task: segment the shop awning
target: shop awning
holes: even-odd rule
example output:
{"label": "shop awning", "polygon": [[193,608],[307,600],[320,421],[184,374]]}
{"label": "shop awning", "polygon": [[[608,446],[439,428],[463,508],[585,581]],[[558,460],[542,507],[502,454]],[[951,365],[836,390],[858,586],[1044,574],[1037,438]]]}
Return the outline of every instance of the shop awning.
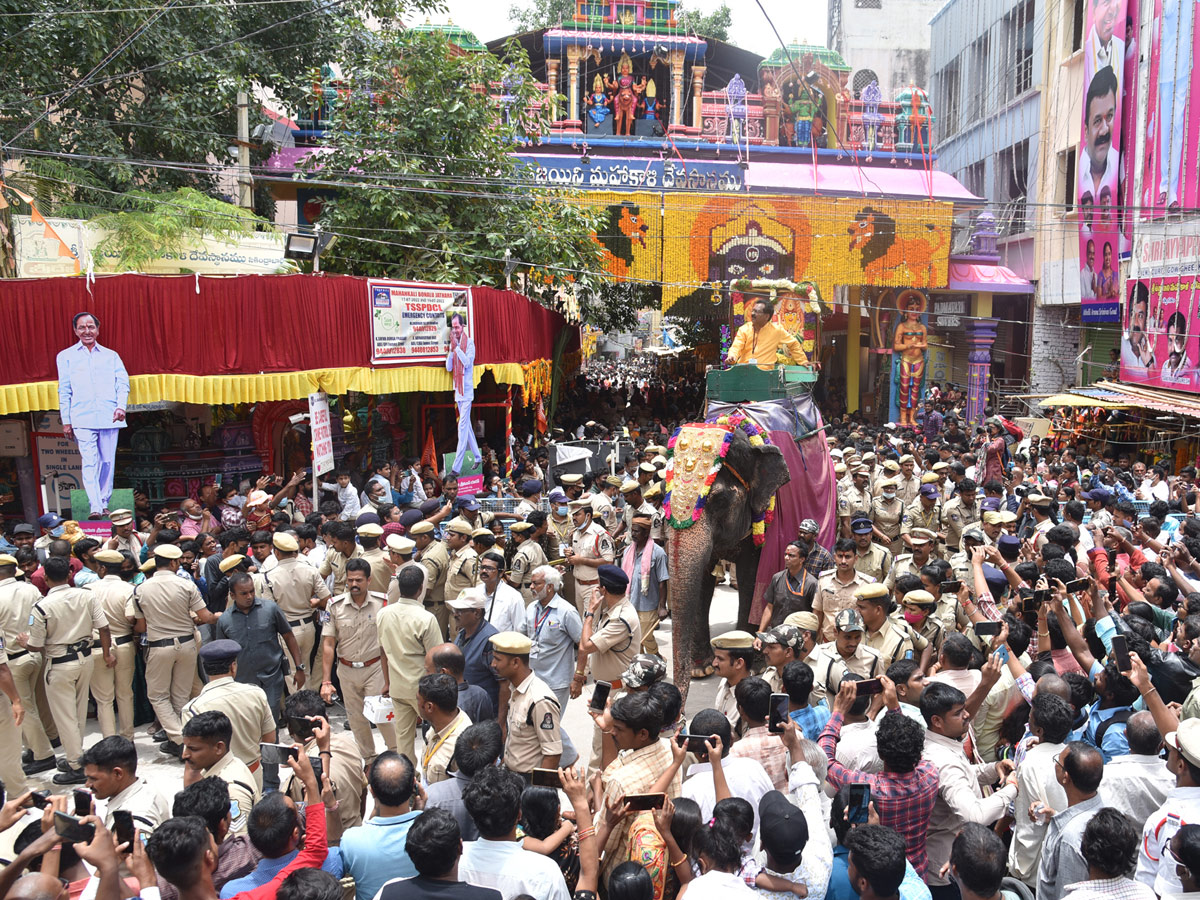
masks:
{"label": "shop awning", "polygon": [[1056,394],[1039,401],[1039,407],[1050,408],[1064,406],[1076,408],[1095,408],[1114,409],[1125,408],[1128,404],[1103,399],[1073,392]]}
{"label": "shop awning", "polygon": [[1178,392],[1107,381],[1099,381],[1090,386],[1050,396],[1040,401],[1038,406],[1045,407],[1068,406],[1081,408],[1130,409],[1142,408],[1200,419],[1200,399]]}
{"label": "shop awning", "polygon": [[957,262],[951,258],[949,269],[948,290],[970,292],[981,291],[995,293],[1023,294],[1032,293],[1034,289],[1030,281],[1021,277],[1004,265],[964,262]]}

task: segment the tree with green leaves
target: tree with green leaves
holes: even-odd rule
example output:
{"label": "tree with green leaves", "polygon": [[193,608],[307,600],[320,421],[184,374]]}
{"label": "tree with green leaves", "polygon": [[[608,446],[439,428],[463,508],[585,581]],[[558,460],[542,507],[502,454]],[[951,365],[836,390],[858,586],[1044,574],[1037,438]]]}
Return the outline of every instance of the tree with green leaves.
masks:
{"label": "tree with green leaves", "polygon": [[681,7],[677,15],[677,20],[681,28],[702,38],[728,41],[728,36],[731,25],[731,10],[727,3],[722,3],[718,8],[707,14],[692,10],[688,10]]}

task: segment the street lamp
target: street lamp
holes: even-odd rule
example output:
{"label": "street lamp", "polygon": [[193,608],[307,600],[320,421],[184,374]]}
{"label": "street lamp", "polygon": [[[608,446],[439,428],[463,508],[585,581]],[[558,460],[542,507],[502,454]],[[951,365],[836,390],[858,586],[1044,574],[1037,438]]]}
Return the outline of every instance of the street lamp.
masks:
{"label": "street lamp", "polygon": [[309,259],[313,260],[313,273],[320,273],[319,255],[329,248],[337,237],[323,232],[318,223],[314,228],[312,233],[300,232],[289,232],[285,239],[285,258],[298,260]]}

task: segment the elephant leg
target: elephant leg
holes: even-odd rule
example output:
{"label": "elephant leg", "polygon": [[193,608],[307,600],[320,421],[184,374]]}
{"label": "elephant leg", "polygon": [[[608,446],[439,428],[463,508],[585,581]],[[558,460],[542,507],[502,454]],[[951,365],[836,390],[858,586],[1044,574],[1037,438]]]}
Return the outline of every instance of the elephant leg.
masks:
{"label": "elephant leg", "polygon": [[683,530],[671,530],[666,545],[670,578],[670,595],[674,682],[686,700],[694,663],[700,662],[706,664],[711,660],[709,616],[715,584],[711,571],[713,565],[712,534],[706,518],[702,518],[690,528]]}
{"label": "elephant leg", "polygon": [[738,582],[739,609],[736,628],[753,633],[757,631],[756,625],[751,626],[750,615],[755,592],[757,573],[762,549],[755,546],[752,539],[748,538],[741,543],[735,562]]}

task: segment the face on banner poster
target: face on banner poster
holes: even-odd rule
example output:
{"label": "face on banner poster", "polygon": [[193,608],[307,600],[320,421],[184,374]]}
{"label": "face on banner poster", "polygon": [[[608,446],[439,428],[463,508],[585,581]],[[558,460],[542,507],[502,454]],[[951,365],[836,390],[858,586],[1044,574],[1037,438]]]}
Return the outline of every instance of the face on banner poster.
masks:
{"label": "face on banner poster", "polygon": [[451,329],[446,319],[446,311],[452,307],[467,309],[467,332],[473,334],[473,314],[468,287],[453,285],[441,285],[370,279],[367,284],[371,315],[372,363],[406,363],[439,361],[444,363],[450,348]]}
{"label": "face on banner poster", "polygon": [[1118,322],[1121,290],[1117,273],[1121,239],[1118,209],[1121,192],[1121,101],[1126,57],[1125,36],[1126,0],[1088,0],[1084,53],[1085,91],[1077,200],[1080,212],[1079,242],[1080,276],[1083,322]]}
{"label": "face on banner poster", "polygon": [[1196,369],[1200,358],[1200,335],[1197,331],[1197,319],[1200,291],[1193,276],[1130,280],[1127,298],[1127,312],[1122,336],[1121,379],[1128,382],[1200,393],[1200,372]]}
{"label": "face on banner poster", "polygon": [[1195,0],[1154,0],[1154,16],[1150,30],[1151,44],[1148,71],[1148,94],[1146,114],[1146,171],[1144,175],[1141,202],[1143,218],[1155,217],[1175,209],[1194,206],[1200,194],[1197,182],[1197,140],[1200,135],[1200,109],[1196,108],[1197,89],[1191,61],[1200,51],[1200,37],[1195,28]]}
{"label": "face on banner poster", "polygon": [[1137,26],[1140,0],[1128,0],[1124,22],[1116,27],[1123,27],[1125,40],[1122,82],[1121,149],[1118,206],[1118,225],[1120,232],[1119,256],[1126,259],[1132,250],[1132,209],[1138,204],[1134,189],[1134,175],[1136,130],[1140,117],[1137,109],[1139,69]]}

